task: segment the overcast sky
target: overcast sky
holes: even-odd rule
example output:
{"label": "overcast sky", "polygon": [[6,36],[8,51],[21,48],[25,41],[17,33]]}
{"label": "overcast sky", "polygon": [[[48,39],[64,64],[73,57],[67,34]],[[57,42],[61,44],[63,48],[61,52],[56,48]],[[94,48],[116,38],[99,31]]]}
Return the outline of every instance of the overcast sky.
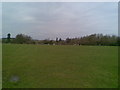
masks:
{"label": "overcast sky", "polygon": [[21,2],[15,3],[16,2],[12,2],[8,3],[2,3],[2,20],[3,18],[2,25],[2,36],[5,37],[9,33],[11,33],[12,37],[15,37],[16,35],[21,33],[29,35],[34,39],[55,39],[56,37],[64,39],[68,37],[80,37],[85,35],[89,35],[95,33],[100,33],[113,35],[117,35],[118,33],[118,3],[116,2],[110,2],[112,3],[106,2],[69,2],[55,2],[35,2],[37,3],[31,2]]}

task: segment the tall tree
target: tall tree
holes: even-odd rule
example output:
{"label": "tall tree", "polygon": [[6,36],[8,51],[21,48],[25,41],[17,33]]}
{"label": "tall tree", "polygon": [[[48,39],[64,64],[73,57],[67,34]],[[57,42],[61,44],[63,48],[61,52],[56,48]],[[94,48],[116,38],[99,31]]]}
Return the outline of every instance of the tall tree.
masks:
{"label": "tall tree", "polygon": [[63,40],[61,39],[60,37],[59,42]]}
{"label": "tall tree", "polygon": [[11,38],[11,34],[9,32],[7,35],[7,42],[9,43]]}
{"label": "tall tree", "polygon": [[29,36],[22,34],[18,34],[15,39],[15,43],[24,44],[24,43],[28,44],[32,42],[32,38]]}
{"label": "tall tree", "polygon": [[58,38],[56,38],[56,42],[58,42]]}

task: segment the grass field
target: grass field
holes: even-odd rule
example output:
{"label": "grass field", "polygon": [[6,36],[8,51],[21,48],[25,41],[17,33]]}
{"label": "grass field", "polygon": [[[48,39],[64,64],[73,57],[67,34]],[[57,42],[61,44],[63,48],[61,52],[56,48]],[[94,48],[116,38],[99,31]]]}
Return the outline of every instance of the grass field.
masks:
{"label": "grass field", "polygon": [[[20,45],[4,44],[3,47],[3,88],[117,88],[118,86],[118,47],[110,46],[66,46],[62,46],[53,45],[55,46],[49,45]],[[15,80],[12,78],[14,77],[18,78]]]}
{"label": "grass field", "polygon": [[2,89],[2,43],[0,41],[0,89]]}

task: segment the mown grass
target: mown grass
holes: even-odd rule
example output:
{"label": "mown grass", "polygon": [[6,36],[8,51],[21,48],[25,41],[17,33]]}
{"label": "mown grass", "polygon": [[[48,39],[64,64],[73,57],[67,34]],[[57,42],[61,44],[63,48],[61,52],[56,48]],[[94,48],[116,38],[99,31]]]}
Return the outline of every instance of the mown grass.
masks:
{"label": "mown grass", "polygon": [[[20,45],[4,44],[3,47],[3,62],[3,88],[117,88],[118,86],[118,47],[108,46],[66,46],[62,46],[53,45],[55,46],[49,45]],[[19,80],[15,82],[11,82],[10,78],[12,77],[15,76],[19,77]]]}
{"label": "mown grass", "polygon": [[0,41],[0,89],[2,89],[2,43]]}

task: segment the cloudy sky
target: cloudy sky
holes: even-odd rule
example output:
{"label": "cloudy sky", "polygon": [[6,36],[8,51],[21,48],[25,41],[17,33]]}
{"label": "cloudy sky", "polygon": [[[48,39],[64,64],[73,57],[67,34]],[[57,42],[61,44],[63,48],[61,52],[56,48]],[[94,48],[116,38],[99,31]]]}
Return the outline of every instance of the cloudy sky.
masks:
{"label": "cloudy sky", "polygon": [[64,39],[68,37],[80,37],[85,35],[89,35],[95,33],[100,33],[113,35],[117,35],[118,33],[118,3],[116,2],[70,2],[35,2],[20,2],[10,2],[8,3],[6,2],[2,3],[2,20],[3,18],[2,25],[2,36],[5,37],[6,37],[7,33],[11,33],[12,37],[14,37],[18,34],[21,33],[29,35],[34,39],[55,39],[56,37]]}

